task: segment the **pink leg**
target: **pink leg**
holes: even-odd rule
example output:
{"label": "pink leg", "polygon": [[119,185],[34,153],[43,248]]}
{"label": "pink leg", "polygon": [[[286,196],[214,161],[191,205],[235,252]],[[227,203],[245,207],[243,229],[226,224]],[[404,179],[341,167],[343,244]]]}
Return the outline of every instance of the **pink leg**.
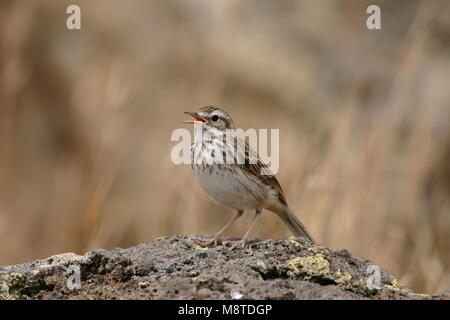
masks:
{"label": "pink leg", "polygon": [[210,240],[195,240],[195,242],[199,245],[203,247],[207,247],[213,244],[215,246],[222,241],[221,235],[238,219],[242,216],[243,212],[241,209],[220,231],[216,233],[214,237]]}
{"label": "pink leg", "polygon": [[258,209],[257,208],[255,215],[242,239],[238,241],[231,241],[228,243],[232,243],[230,250],[234,250],[236,247],[240,246],[244,247],[247,242],[248,244],[248,237],[250,234],[256,222],[261,214],[262,210]]}

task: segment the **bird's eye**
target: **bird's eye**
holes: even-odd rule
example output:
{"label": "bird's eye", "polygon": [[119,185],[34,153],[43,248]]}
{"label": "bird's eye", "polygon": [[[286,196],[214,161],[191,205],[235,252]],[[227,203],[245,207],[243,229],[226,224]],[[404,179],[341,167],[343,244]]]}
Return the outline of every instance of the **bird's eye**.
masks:
{"label": "bird's eye", "polygon": [[213,122],[215,122],[219,120],[219,116],[217,115],[213,115],[211,119],[212,119]]}

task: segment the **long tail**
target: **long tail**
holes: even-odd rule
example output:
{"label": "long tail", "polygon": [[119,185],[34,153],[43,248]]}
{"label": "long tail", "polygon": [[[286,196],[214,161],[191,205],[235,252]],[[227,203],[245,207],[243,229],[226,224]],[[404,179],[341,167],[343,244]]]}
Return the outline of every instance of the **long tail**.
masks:
{"label": "long tail", "polygon": [[287,226],[294,235],[308,238],[311,242],[316,243],[310,234],[305,227],[295,215],[287,206],[283,206],[282,210],[276,212],[278,215]]}

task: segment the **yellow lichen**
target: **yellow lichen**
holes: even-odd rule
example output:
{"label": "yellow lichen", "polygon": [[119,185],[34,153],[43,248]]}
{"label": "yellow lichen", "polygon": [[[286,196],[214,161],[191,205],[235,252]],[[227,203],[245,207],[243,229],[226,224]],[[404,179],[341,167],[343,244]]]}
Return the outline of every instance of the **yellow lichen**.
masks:
{"label": "yellow lichen", "polygon": [[401,288],[399,282],[395,277],[391,282],[391,284],[394,288],[399,289]]}
{"label": "yellow lichen", "polygon": [[16,289],[24,282],[26,278],[25,275],[17,273],[12,273],[10,274],[0,274],[0,300],[11,300],[18,299],[20,298],[20,294],[18,293]]}
{"label": "yellow lichen", "polygon": [[306,257],[299,257],[295,258],[288,262],[288,269],[287,275],[292,278],[297,278],[301,277],[307,280],[314,278],[319,278],[325,280],[331,281],[339,285],[352,279],[352,276],[348,273],[339,269],[335,272],[331,271],[329,261],[325,257],[323,253],[316,253],[315,255]]}
{"label": "yellow lichen", "polygon": [[139,287],[143,289],[148,287],[150,284],[150,282],[146,281],[141,281],[143,282],[139,282],[138,285]]}
{"label": "yellow lichen", "polygon": [[385,287],[387,287],[389,289],[398,291],[402,291],[401,285],[400,285],[399,281],[395,278],[393,278],[390,283],[391,284],[386,284]]}
{"label": "yellow lichen", "polygon": [[319,253],[315,255],[307,257],[298,257],[291,260],[288,264],[289,271],[287,273],[289,277],[294,278],[298,277],[300,275],[304,275],[306,279],[310,279],[313,277],[329,277],[330,273],[330,266],[329,262],[325,258],[323,254]]}
{"label": "yellow lichen", "polygon": [[0,283],[0,300],[11,300],[15,299],[9,294],[9,287],[8,285],[4,283]]}
{"label": "yellow lichen", "polygon": [[352,278],[352,276],[348,273],[344,271],[342,271],[338,269],[335,273],[336,277],[335,281],[337,284],[341,284],[345,282],[350,281]]}
{"label": "yellow lichen", "polygon": [[203,247],[197,244],[194,244],[194,249],[199,250],[204,250],[202,251],[207,250],[210,248],[206,247]]}

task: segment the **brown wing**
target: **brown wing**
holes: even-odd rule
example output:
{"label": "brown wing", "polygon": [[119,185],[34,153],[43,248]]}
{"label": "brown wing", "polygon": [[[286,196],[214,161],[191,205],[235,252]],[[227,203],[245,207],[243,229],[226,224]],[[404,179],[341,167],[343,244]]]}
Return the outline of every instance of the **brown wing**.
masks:
{"label": "brown wing", "polygon": [[277,191],[279,200],[284,204],[287,204],[286,201],[284,193],[281,186],[278,181],[274,175],[262,175],[261,173],[261,169],[266,168],[264,169],[269,170],[269,168],[264,164],[261,161],[257,160],[259,161],[255,164],[245,164],[245,166],[251,174],[252,174],[258,177],[266,184],[270,186]]}
{"label": "brown wing", "polygon": [[[251,149],[247,141],[237,136],[236,137],[237,141],[236,145],[244,144],[245,156],[245,163],[241,165],[245,167],[247,172],[257,177],[264,183],[270,186],[277,191],[279,200],[284,204],[287,204],[284,193],[280,184],[276,178],[274,174],[268,174],[266,173],[270,173],[270,169],[260,159],[259,155],[255,151]],[[256,159],[256,162],[257,163],[250,163],[255,161],[250,161],[251,157],[252,155],[252,159]],[[263,171],[267,174],[262,174]]]}

